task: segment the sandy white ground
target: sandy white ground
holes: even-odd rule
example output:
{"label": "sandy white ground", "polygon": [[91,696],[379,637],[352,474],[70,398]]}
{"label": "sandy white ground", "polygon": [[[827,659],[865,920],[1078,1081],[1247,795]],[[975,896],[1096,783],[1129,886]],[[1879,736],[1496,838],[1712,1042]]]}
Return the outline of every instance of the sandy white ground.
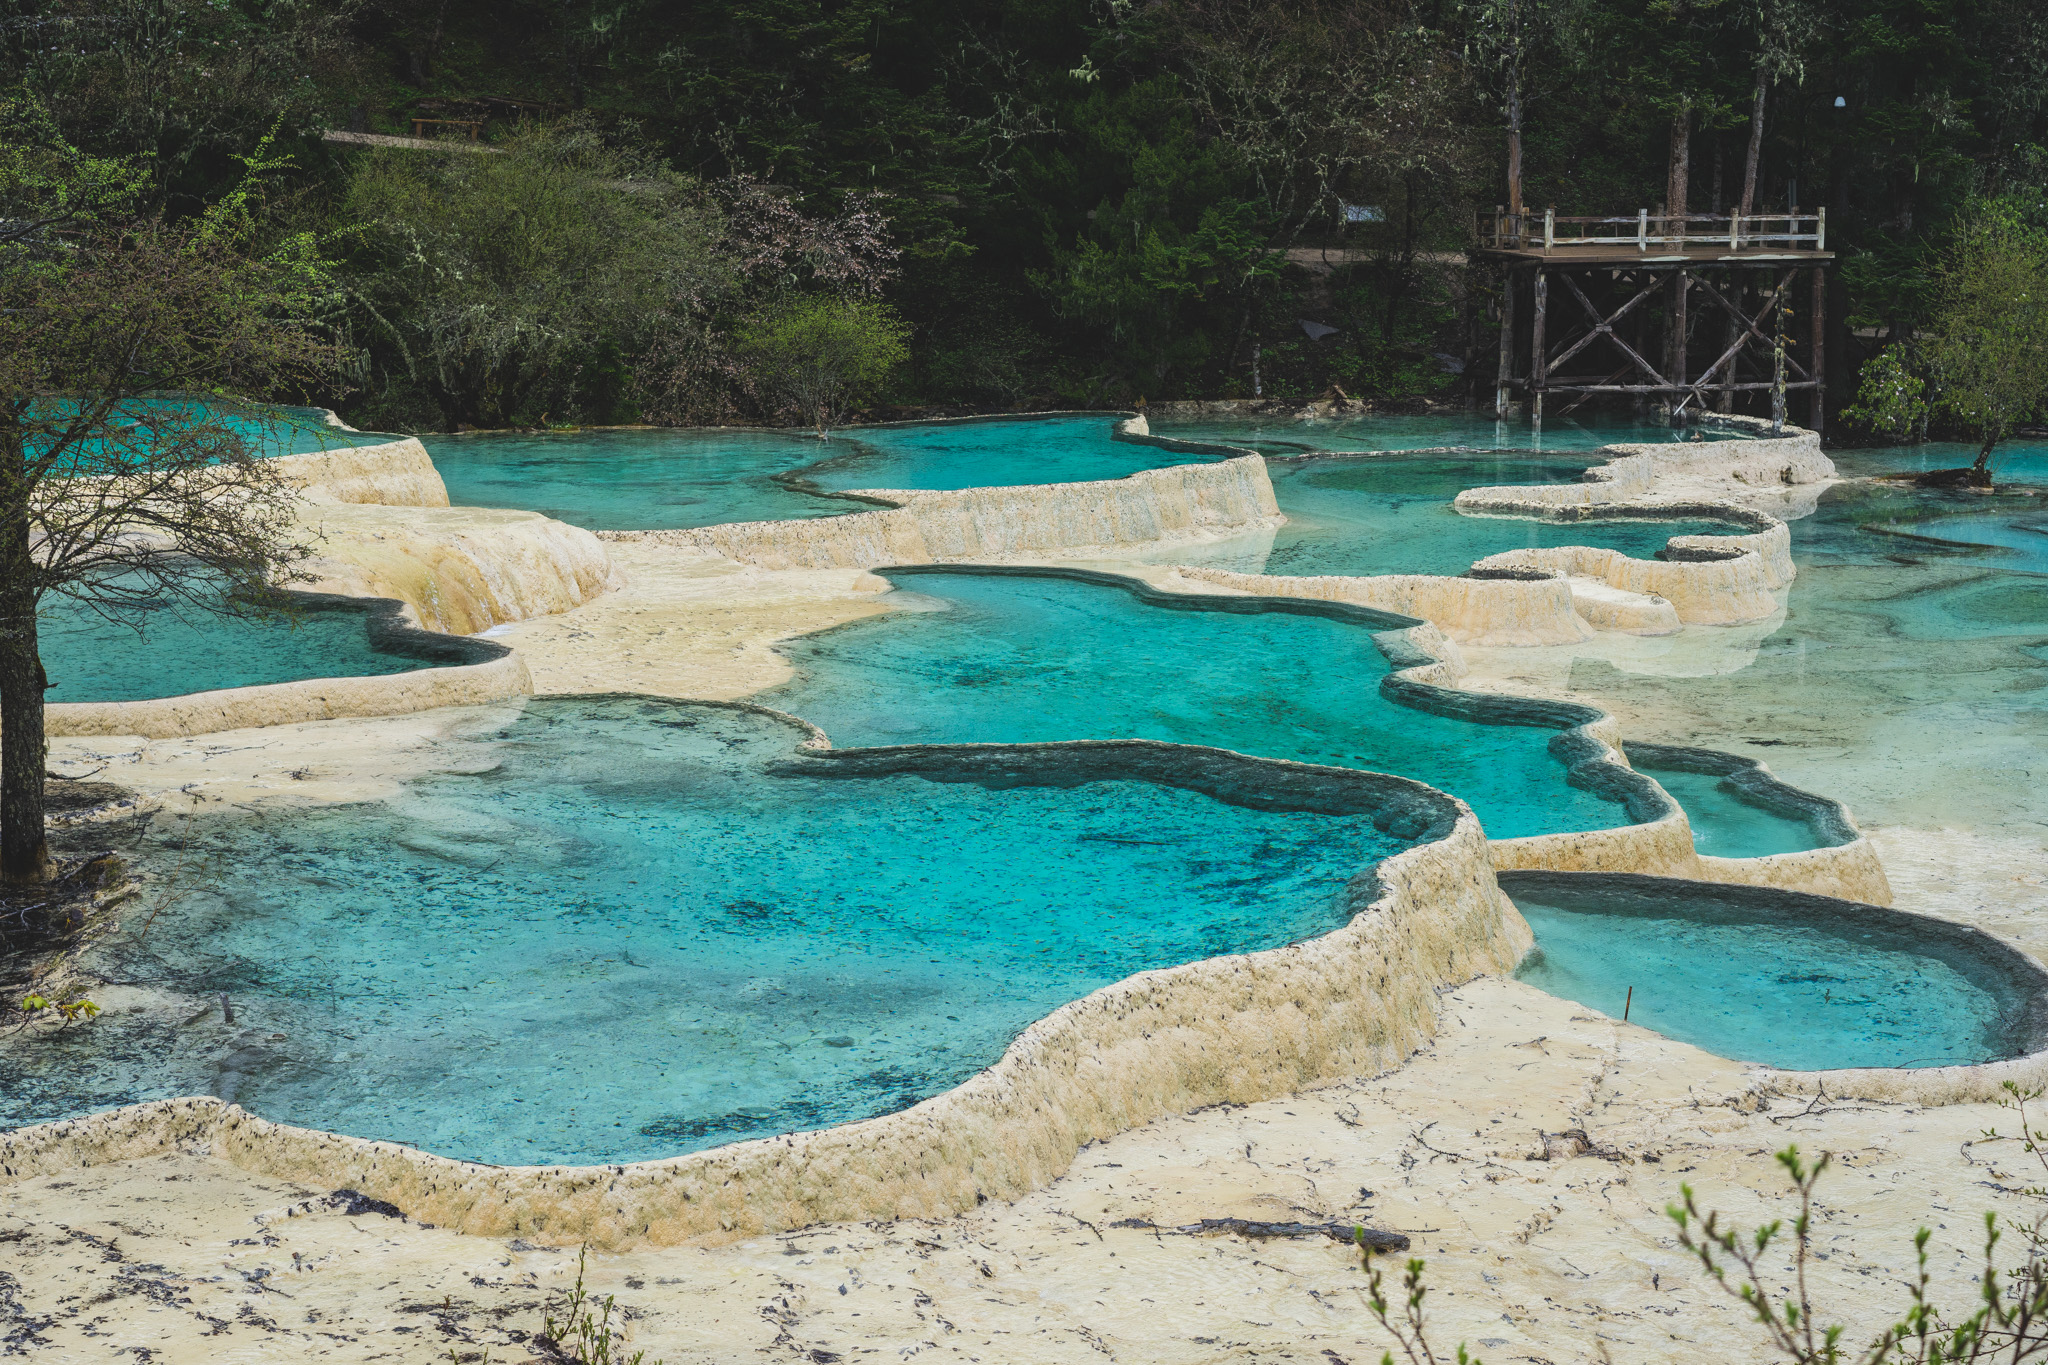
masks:
{"label": "sandy white ground", "polygon": [[[1084,1150],[1069,1175],[1030,1197],[946,1221],[829,1226],[729,1245],[590,1256],[590,1287],[617,1296],[633,1349],[680,1362],[909,1360],[1011,1362],[1376,1361],[1387,1343],[1365,1311],[1354,1256],[1333,1242],[1166,1236],[1111,1225],[1132,1218],[1168,1225],[1204,1217],[1355,1219],[1409,1232],[1432,1266],[1432,1315],[1446,1343],[1464,1339],[1489,1361],[1751,1361],[1765,1358],[1741,1311],[1707,1283],[1676,1244],[1663,1210],[1683,1181],[1746,1224],[1784,1211],[1772,1152],[1792,1142],[1837,1156],[1821,1190],[1819,1296],[1859,1331],[1894,1312],[1914,1226],[1934,1229],[1933,1264],[1949,1302],[1962,1302],[1987,1208],[2015,1208],[2010,1189],[2030,1177],[2014,1144],[1979,1140],[2012,1117],[1987,1107],[1755,1109],[1740,1067],[1508,982],[1480,981],[1445,996],[1446,1030],[1401,1070],[1261,1104],[1170,1118]],[[448,1233],[373,1213],[287,1212],[314,1195],[195,1153],[106,1166],[6,1187],[0,1218],[0,1338],[40,1359],[188,1361],[529,1359],[528,1335],[575,1275],[574,1251]],[[1580,1127],[1610,1155],[1539,1161],[1540,1133]]]}

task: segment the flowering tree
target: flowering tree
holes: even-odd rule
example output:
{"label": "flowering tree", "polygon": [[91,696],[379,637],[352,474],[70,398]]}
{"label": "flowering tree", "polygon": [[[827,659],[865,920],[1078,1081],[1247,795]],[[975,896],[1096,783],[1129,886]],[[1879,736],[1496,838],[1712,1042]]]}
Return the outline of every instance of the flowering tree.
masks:
{"label": "flowering tree", "polygon": [[[895,274],[899,250],[892,242],[880,194],[849,194],[837,216],[810,215],[785,195],[755,179],[741,175],[715,187],[725,220],[715,248],[727,269],[720,288],[676,291],[655,340],[639,366],[638,381],[647,414],[657,420],[679,423],[724,421],[737,412],[764,415],[793,410],[823,430],[837,411],[837,396],[820,408],[813,402],[820,390],[802,399],[789,392],[786,372],[764,367],[769,348],[781,355],[802,336],[833,341],[832,354],[844,357],[840,344],[858,332],[879,344],[885,332],[901,344],[901,329],[878,295]],[[838,315],[797,305],[810,298],[844,303]]]}

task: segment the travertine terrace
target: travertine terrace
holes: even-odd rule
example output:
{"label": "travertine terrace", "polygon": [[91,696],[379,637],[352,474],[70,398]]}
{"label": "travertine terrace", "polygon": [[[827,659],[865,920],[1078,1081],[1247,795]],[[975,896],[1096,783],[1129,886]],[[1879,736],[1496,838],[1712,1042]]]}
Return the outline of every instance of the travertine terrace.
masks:
{"label": "travertine terrace", "polygon": [[[451,708],[517,708],[525,696],[621,691],[737,705],[787,674],[775,642],[890,609],[882,567],[931,564],[1021,566],[1141,579],[1147,592],[1292,601],[1373,624],[1402,704],[1499,723],[1544,717],[1577,781],[1624,795],[1633,821],[1609,830],[1490,841],[1462,802],[1414,782],[1153,742],[987,746],[987,760],[1116,773],[1178,784],[1302,785],[1428,836],[1378,865],[1347,927],[1291,947],[1150,971],[1057,1009],[966,1085],[879,1119],[628,1166],[503,1168],[271,1123],[211,1097],[168,1100],[0,1136],[25,1293],[42,1296],[82,1230],[105,1223],[196,1306],[160,1315],[118,1298],[93,1328],[175,1359],[198,1358],[202,1325],[245,1296],[281,1342],[329,1322],[335,1358],[368,1358],[370,1337],[445,1290],[441,1334],[454,1343],[507,1344],[507,1297],[557,1288],[572,1270],[556,1247],[590,1246],[593,1280],[634,1308],[634,1344],[674,1360],[716,1359],[742,1336],[827,1361],[857,1348],[1023,1360],[1227,1358],[1222,1346],[1376,1354],[1347,1261],[1334,1250],[1107,1233],[1117,1218],[1365,1218],[1412,1233],[1455,1283],[1443,1312],[1456,1334],[1583,1359],[1593,1332],[1647,1361],[1684,1355],[1667,1315],[1685,1312],[1693,1339],[1740,1340],[1739,1318],[1689,1278],[1657,1220],[1682,1168],[1734,1208],[1768,1207],[1772,1172],[1755,1154],[1787,1137],[1854,1150],[1890,1183],[1868,1190],[1844,1177],[1842,1254],[1888,1264],[1902,1205],[1991,1159],[1955,1149],[2003,1081],[2048,1077],[2043,1057],[1923,1071],[1791,1074],[1719,1060],[1504,980],[1533,940],[1495,871],[1646,874],[1826,896],[1966,921],[1966,909],[1894,881],[1842,803],[1710,750],[1671,750],[1839,833],[1833,846],[1754,859],[1702,857],[1681,807],[1627,762],[1624,727],[1602,709],[1516,689],[1502,660],[1614,636],[1650,638],[1771,620],[1794,576],[1787,525],[1834,476],[1814,436],[1619,448],[1580,485],[1469,489],[1461,513],[1550,519],[1719,517],[1750,529],[1740,536],[1678,536],[1655,562],[1587,548],[1512,551],[1478,562],[1469,576],[1282,577],[1160,565],[1157,550],[1270,528],[1282,520],[1261,457],[1246,451],[1102,482],[940,491],[860,490],[875,509],[833,518],[596,535],[530,512],[455,508],[417,440],[293,458],[318,591],[391,600],[394,627],[474,637],[475,661],[416,673],[51,708],[52,763],[104,769],[149,805],[363,800],[431,765]],[[731,1337],[679,1316],[646,1281],[700,1296]],[[342,1219],[335,1188],[393,1204],[407,1219]],[[875,763],[813,731],[798,762]],[[1542,1133],[1589,1129],[1591,1144],[1543,1163]],[[38,1329],[78,1350],[89,1328],[67,1309]],[[423,1332],[382,1340],[409,1359],[448,1344]],[[405,1273],[379,1289],[358,1268],[370,1254]],[[959,1300],[976,1266],[1000,1311]],[[1836,1269],[1829,1282],[1860,1305],[1874,1290]],[[1137,416],[1120,422],[1124,440],[1156,441]],[[287,1284],[296,1308],[256,1303]]]}

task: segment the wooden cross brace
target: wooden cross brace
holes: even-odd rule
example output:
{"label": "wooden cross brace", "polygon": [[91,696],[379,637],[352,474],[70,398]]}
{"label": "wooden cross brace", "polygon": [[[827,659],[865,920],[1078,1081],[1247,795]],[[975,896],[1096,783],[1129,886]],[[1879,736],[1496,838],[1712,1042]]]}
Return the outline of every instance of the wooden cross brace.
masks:
{"label": "wooden cross brace", "polygon": [[[1759,342],[1769,351],[1774,350],[1777,342],[1761,330],[1760,325],[1780,303],[1796,272],[1787,269],[1752,320],[1703,277],[1697,281],[1710,298],[1741,325],[1742,329],[1733,344],[1692,383],[1695,391],[1712,387],[1714,377],[1724,365],[1732,367],[1738,355],[1751,339]],[[1809,370],[1792,357],[1788,349],[1785,361],[1801,380],[1810,380],[1812,376]]]}
{"label": "wooden cross brace", "polygon": [[1561,366],[1596,339],[1604,336],[1623,352],[1635,366],[1660,386],[1670,387],[1669,383],[1657,369],[1624,340],[1614,326],[1659,288],[1661,281],[1653,279],[1611,314],[1603,315],[1568,271],[1559,271],[1559,276],[1591,320],[1591,328],[1557,356],[1542,360],[1542,370],[1546,374]]}

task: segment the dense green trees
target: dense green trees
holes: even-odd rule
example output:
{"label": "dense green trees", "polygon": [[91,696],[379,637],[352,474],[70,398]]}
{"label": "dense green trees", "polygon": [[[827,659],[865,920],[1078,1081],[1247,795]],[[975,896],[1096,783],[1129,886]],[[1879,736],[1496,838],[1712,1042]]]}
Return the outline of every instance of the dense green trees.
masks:
{"label": "dense green trees", "polygon": [[550,414],[617,406],[627,380],[627,358],[643,350],[672,301],[718,294],[731,272],[716,250],[721,216],[694,182],[616,149],[587,117],[528,126],[486,149],[455,141],[442,153],[378,149],[358,160],[339,205],[342,222],[360,225],[362,244],[351,261],[351,322],[371,411],[390,424],[434,427],[538,425]]}
{"label": "dense green trees", "polygon": [[[729,346],[737,319],[759,310],[770,282],[748,270],[730,224],[744,184],[815,224],[844,221],[857,195],[893,250],[884,297],[910,325],[909,355],[879,396],[902,403],[1078,403],[1268,391],[1300,396],[1336,385],[1382,399],[1456,393],[1458,362],[1485,348],[1484,286],[1445,262],[1467,243],[1471,212],[1520,197],[1533,212],[1609,213],[1667,204],[1701,212],[1826,205],[1840,252],[1829,352],[1842,399],[1862,361],[1929,322],[1940,253],[1964,204],[2048,182],[2048,12],[2031,0],[1176,0],[865,0],[659,4],[649,0],[390,1],[0,0],[3,76],[42,94],[72,141],[92,152],[142,157],[151,204],[182,215],[234,178],[233,156],[275,123],[300,142],[299,214],[324,233],[353,233],[343,253],[360,381],[351,412],[385,422],[683,419],[764,415]],[[533,126],[575,116],[589,163],[548,174],[673,189],[542,195],[552,227],[511,221],[507,185],[541,168]],[[479,119],[501,158],[382,152],[312,140],[319,128],[406,135],[415,117]],[[612,248],[596,257],[550,248],[522,264],[512,245],[574,226]],[[420,292],[435,320],[393,312]],[[1518,186],[1506,177],[1511,142],[1522,150]]]}

